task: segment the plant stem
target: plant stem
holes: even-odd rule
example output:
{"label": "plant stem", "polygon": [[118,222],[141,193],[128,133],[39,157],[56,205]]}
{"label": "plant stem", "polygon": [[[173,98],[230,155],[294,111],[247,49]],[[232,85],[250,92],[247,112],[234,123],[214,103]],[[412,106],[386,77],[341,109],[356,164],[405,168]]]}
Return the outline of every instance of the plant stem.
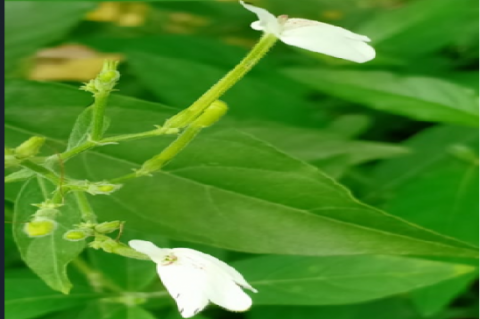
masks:
{"label": "plant stem", "polygon": [[105,111],[108,99],[110,92],[108,91],[101,91],[95,95],[95,100],[93,108],[93,125],[91,134],[91,138],[93,141],[97,141],[101,139],[103,132],[104,123],[105,115]]}
{"label": "plant stem", "polygon": [[63,161],[66,161],[71,158],[81,153],[82,152],[92,148],[97,145],[96,143],[89,141],[87,141],[82,144],[62,153],[58,156],[53,156],[51,158],[52,160],[57,159],[58,161],[58,157]]}
{"label": "plant stem", "polygon": [[246,73],[252,69],[277,41],[277,38],[273,34],[265,33],[259,41],[237,66],[227,74],[192,104],[188,109],[192,114],[191,120],[193,120],[210,105],[226,92],[230,88],[243,77]]}
{"label": "plant stem", "polygon": [[176,140],[171,143],[159,154],[146,161],[139,170],[134,174],[137,176],[149,175],[153,172],[158,170],[162,167],[172,159],[184,148],[190,143],[197,134],[201,131],[202,127],[194,125],[190,125],[178,136]]}
{"label": "plant stem", "polygon": [[46,178],[53,182],[54,184],[59,185],[61,180],[60,179],[54,172],[48,169],[29,160],[24,160],[21,162],[21,166],[25,167]]}
{"label": "plant stem", "polygon": [[82,216],[82,219],[86,222],[95,223],[97,222],[97,218],[95,214],[90,205],[85,193],[82,191],[75,191],[74,194],[75,194],[75,198],[76,200]]}
{"label": "plant stem", "polygon": [[[168,134],[172,134],[171,133],[163,131],[160,129],[157,129],[144,132],[130,134],[126,134],[114,136],[102,139],[97,142],[87,141],[82,144],[60,154],[60,160],[66,161],[71,158],[85,151],[95,147],[99,145],[110,143],[116,143],[122,141],[127,141],[157,136]],[[54,157],[51,158],[54,160]]]}
{"label": "plant stem", "polygon": [[133,179],[137,177],[136,173],[131,173],[120,177],[109,180],[109,182],[114,184],[122,182],[126,180]]}

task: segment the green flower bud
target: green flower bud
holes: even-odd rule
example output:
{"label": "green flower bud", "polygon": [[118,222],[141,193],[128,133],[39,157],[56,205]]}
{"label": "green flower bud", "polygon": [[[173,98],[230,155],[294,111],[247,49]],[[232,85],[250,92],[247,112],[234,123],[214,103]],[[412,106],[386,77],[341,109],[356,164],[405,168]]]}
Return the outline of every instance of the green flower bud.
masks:
{"label": "green flower bud", "polygon": [[95,79],[90,81],[79,89],[94,93],[92,94],[107,93],[113,89],[120,77],[120,73],[116,70],[118,66],[118,61],[110,61],[108,60],[104,62],[102,69]]}
{"label": "green flower bud", "polygon": [[57,223],[53,220],[44,218],[36,218],[30,222],[26,223],[24,227],[24,232],[30,237],[41,237],[46,236],[52,233],[56,228],[57,227]]}
{"label": "green flower bud", "polygon": [[123,222],[119,221],[109,221],[111,222],[106,222],[99,224],[95,226],[95,231],[104,234],[110,233],[118,229],[119,229]]}
{"label": "green flower bud", "polygon": [[110,194],[119,189],[124,185],[118,184],[112,184],[104,182],[99,182],[97,183],[89,183],[86,190],[89,193],[93,195],[97,195],[99,194],[106,195]]}
{"label": "green flower bud", "polygon": [[66,232],[63,236],[63,238],[69,241],[78,241],[83,240],[89,236],[89,235],[85,230],[79,229],[73,229],[75,230],[70,230]]}
{"label": "green flower bud", "polygon": [[44,137],[33,136],[15,149],[15,156],[20,159],[23,159],[35,156],[39,152],[45,141]]}
{"label": "green flower bud", "polygon": [[217,122],[220,118],[224,116],[228,109],[227,104],[222,101],[218,100],[213,103],[205,110],[203,114],[198,117],[192,124],[193,125],[201,127],[207,127],[212,125]]}

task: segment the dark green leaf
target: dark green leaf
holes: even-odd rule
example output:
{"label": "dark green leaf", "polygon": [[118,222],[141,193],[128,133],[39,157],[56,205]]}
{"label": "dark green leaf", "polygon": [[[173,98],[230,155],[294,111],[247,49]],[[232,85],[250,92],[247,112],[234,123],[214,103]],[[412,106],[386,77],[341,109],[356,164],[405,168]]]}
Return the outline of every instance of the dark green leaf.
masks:
{"label": "dark green leaf", "polygon": [[53,312],[77,306],[77,305],[86,304],[88,300],[101,297],[100,295],[89,292],[84,289],[75,289],[69,296],[53,291],[40,280],[27,271],[17,272],[7,272],[5,275],[5,312],[6,318],[13,319],[20,319],[37,318],[42,315]]}
{"label": "dark green leaf", "polygon": [[419,311],[426,317],[436,314],[451,302],[456,297],[465,291],[472,283],[478,275],[478,272],[464,275],[459,277],[444,281],[438,284],[420,289],[412,292],[412,300]]}
{"label": "dark green leaf", "polygon": [[61,213],[56,220],[58,224],[56,229],[53,234],[43,237],[31,238],[27,236],[23,230],[25,222],[29,221],[38,208],[31,205],[42,203],[53,190],[53,186],[43,179],[34,177],[25,183],[16,200],[13,231],[15,240],[20,251],[22,258],[29,267],[49,286],[53,289],[68,294],[72,286],[67,276],[66,269],[68,264],[81,253],[84,246],[84,242],[72,242],[64,240],[62,236],[67,230],[72,229],[74,224],[80,223],[80,214],[75,202],[71,200],[69,195],[65,200],[65,205],[60,209]]}
{"label": "dark green leaf", "polygon": [[390,256],[335,256],[327,257],[265,256],[234,263],[233,266],[240,271],[253,287],[259,291],[254,297],[255,304],[304,305],[336,305],[362,302],[403,293],[475,271],[475,267],[472,266]]}
{"label": "dark green leaf", "polygon": [[460,146],[470,150],[474,154],[478,154],[478,131],[474,129],[457,127],[444,127],[440,126],[425,130],[408,140],[405,145],[413,151],[410,155],[385,161],[378,166],[375,173],[376,180],[375,187],[370,196],[382,196],[387,199],[385,206],[387,210],[398,216],[456,238],[476,244],[478,239],[478,155],[471,159],[461,158],[456,149]]}
{"label": "dark green leaf", "polygon": [[478,29],[478,1],[466,0],[423,0],[406,2],[402,7],[383,12],[366,21],[357,31],[370,37],[375,48],[381,52],[390,52],[403,56],[408,55],[412,56],[430,53],[455,42],[465,33],[473,29]]}
{"label": "dark green leaf", "polygon": [[265,306],[255,307],[247,313],[247,319],[296,319],[300,318],[305,319],[317,319],[321,318],[334,319],[385,319],[385,314],[388,314],[388,319],[419,319],[419,316],[408,302],[399,298],[391,299],[377,301],[355,305],[329,306]]}
{"label": "dark green leaf", "polygon": [[349,101],[384,111],[409,117],[418,120],[439,122],[456,123],[471,126],[478,126],[478,96],[473,90],[442,80],[433,78],[397,75],[393,73],[382,71],[360,71],[292,68],[284,70],[284,73],[301,82],[327,94],[333,95]]}

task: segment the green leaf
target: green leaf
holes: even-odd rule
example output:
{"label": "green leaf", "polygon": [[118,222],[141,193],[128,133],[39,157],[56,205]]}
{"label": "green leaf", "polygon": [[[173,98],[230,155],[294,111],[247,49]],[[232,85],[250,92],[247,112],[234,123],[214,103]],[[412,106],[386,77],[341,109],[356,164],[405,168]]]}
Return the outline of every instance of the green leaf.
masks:
{"label": "green leaf", "polygon": [[[259,140],[239,132],[218,127],[206,130],[161,172],[154,177],[133,180],[113,195],[93,198],[94,210],[105,220],[126,220],[128,228],[147,233],[164,235],[179,240],[191,241],[245,252],[308,255],[409,254],[476,256],[477,252],[468,245],[444,237],[413,225],[357,201],[345,188],[321,173],[318,169],[290,157]],[[50,99],[49,92],[75,100],[76,90],[64,86],[14,81],[7,86],[7,96],[20,85],[40,94],[51,101],[48,110],[40,107],[38,101],[27,96],[17,99],[10,99],[6,113],[8,126],[6,132],[7,139],[27,129],[57,140],[68,137],[68,129],[59,126],[73,123],[81,107],[69,107],[55,103],[55,98]],[[161,137],[97,149],[68,163],[68,171],[90,179],[99,180],[125,174],[162,149],[171,139]],[[161,123],[171,114],[171,110],[160,105],[112,95],[112,107],[107,111],[112,118],[112,134],[144,131],[154,124]],[[59,122],[56,115],[60,109],[65,121]],[[39,117],[43,123],[36,123]]]}
{"label": "green leaf", "polygon": [[88,300],[101,297],[101,295],[89,292],[84,289],[76,289],[68,296],[53,291],[40,280],[27,271],[7,271],[5,275],[5,314],[6,318],[15,319],[20,319],[37,318],[42,315],[57,311],[74,307],[82,304],[86,304]]}
{"label": "green leaf", "polygon": [[60,39],[67,33],[82,19],[86,12],[94,8],[95,4],[87,2],[67,2],[69,3],[43,1],[39,2],[33,1],[9,1],[5,6],[5,58],[6,74],[15,75],[19,73],[20,63],[26,58],[42,47]]}
{"label": "green leaf", "polygon": [[383,196],[386,202],[384,206],[389,212],[423,226],[474,244],[478,243],[478,157],[471,160],[462,158],[455,152],[458,146],[468,148],[474,153],[478,153],[478,131],[475,129],[450,126],[439,126],[422,131],[405,142],[405,146],[409,147],[412,151],[410,155],[395,159],[386,160],[377,166],[374,176],[376,185],[369,197],[376,195]]}
{"label": "green leaf", "polygon": [[329,306],[265,306],[253,307],[247,314],[247,319],[275,319],[279,318],[286,319],[296,319],[300,318],[311,319],[323,318],[332,319],[385,319],[385,314],[388,314],[388,318],[393,319],[419,319],[418,315],[413,308],[406,300],[399,298],[389,299],[353,305]]}
{"label": "green leaf", "polygon": [[403,56],[407,55],[411,56],[422,55],[434,52],[447,45],[455,43],[459,37],[465,33],[478,28],[478,1],[466,0],[459,1],[455,0],[424,0],[420,1],[410,1],[402,7],[380,13],[369,19],[357,30],[359,34],[364,34],[371,38],[376,49],[381,52],[388,52]]}
{"label": "green leaf", "polygon": [[[79,116],[75,122],[70,136],[68,141],[67,148],[69,150],[87,141],[93,124],[93,106],[90,106],[83,111]],[[103,133],[105,133],[109,126],[110,122],[109,118],[105,117],[103,125]]]}
{"label": "green leaf", "polygon": [[465,265],[444,263],[440,262],[391,256],[341,256],[319,257],[277,256],[266,256],[241,261],[233,264],[256,290],[260,291],[253,296],[254,304],[277,305],[334,305],[355,303],[367,301],[403,293],[462,275],[473,272],[476,267]]}
{"label": "green leaf", "polygon": [[357,165],[371,160],[394,157],[407,154],[408,148],[386,143],[352,140],[335,133],[328,130],[319,130],[267,124],[263,123],[256,126],[243,125],[241,129],[258,137],[292,156],[308,162],[314,162],[340,156],[346,156],[348,160],[348,165]]}
{"label": "green leaf", "polygon": [[31,205],[43,202],[54,188],[46,180],[39,178],[32,178],[24,184],[19,194],[15,204],[14,223],[13,229],[14,237],[22,257],[25,262],[48,286],[65,294],[68,294],[72,286],[67,276],[66,269],[68,264],[81,253],[84,246],[84,242],[71,242],[63,239],[64,232],[74,227],[72,225],[80,223],[80,214],[74,201],[68,195],[65,199],[65,205],[60,209],[61,213],[56,220],[58,224],[57,228],[53,234],[44,237],[30,238],[26,235],[23,229],[25,222],[29,221],[31,217],[38,208]]}
{"label": "green leaf", "polygon": [[[192,61],[160,56],[141,52],[131,52],[129,56],[129,64],[132,68],[133,73],[161,100],[179,107],[186,107],[192,103],[202,94],[218,81],[227,74],[228,69],[219,68],[214,66]],[[277,121],[293,124],[311,126],[315,122],[312,115],[312,106],[293,94],[287,83],[283,83],[283,87],[278,83],[272,83],[264,77],[248,75],[220,98],[229,105],[229,114],[241,119],[259,119]]]}
{"label": "green leaf", "polygon": [[453,123],[471,126],[478,126],[478,95],[472,90],[440,79],[414,76],[402,76],[383,71],[361,71],[293,68],[284,70],[284,73],[301,82],[327,94],[339,97],[353,103],[358,103],[379,110],[409,117],[417,120]]}
{"label": "green leaf", "polygon": [[436,314],[440,311],[459,295],[467,290],[467,289],[478,276],[478,272],[463,275],[459,277],[444,281],[438,284],[423,288],[412,292],[412,298],[413,302],[422,315],[426,317]]}
{"label": "green leaf", "polygon": [[[372,199],[376,196],[383,197],[386,209],[396,215],[426,227],[474,244],[478,243],[479,230],[478,225],[478,139],[478,133],[476,129],[449,126],[438,126],[423,131],[406,141],[405,145],[412,149],[412,154],[401,158],[388,160],[378,165],[375,172],[375,186],[368,198]],[[413,299],[424,315],[431,315],[439,311],[455,298],[472,280],[472,276],[468,275],[420,290],[413,294]],[[474,156],[468,154],[462,155],[461,151],[468,152],[469,148]]]}

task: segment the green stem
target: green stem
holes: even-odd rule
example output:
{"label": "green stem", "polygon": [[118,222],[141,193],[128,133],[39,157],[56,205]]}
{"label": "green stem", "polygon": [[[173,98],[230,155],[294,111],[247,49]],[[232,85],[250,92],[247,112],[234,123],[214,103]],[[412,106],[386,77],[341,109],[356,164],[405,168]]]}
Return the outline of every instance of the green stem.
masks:
{"label": "green stem", "polygon": [[122,141],[133,140],[144,138],[152,137],[161,135],[166,133],[162,133],[160,129],[157,129],[153,130],[139,133],[129,134],[120,135],[102,139],[100,142],[101,144],[106,143],[114,143]]}
{"label": "green stem", "polygon": [[95,223],[97,222],[97,218],[93,210],[90,205],[85,193],[82,191],[75,191],[74,194],[83,219],[86,222]]}
{"label": "green stem", "polygon": [[64,152],[58,156],[56,156],[57,155],[51,157],[52,160],[58,159],[58,157],[63,161],[66,161],[71,158],[81,153],[82,152],[92,148],[97,145],[96,143],[89,141],[87,141],[82,144],[75,147],[69,150]]}
{"label": "green stem", "polygon": [[[110,143],[115,143],[123,141],[127,141],[151,137],[158,136],[166,134],[173,134],[167,131],[163,131],[160,129],[156,129],[154,130],[137,133],[120,135],[104,138],[97,142],[88,141],[71,149],[59,155],[62,161],[66,161],[71,158],[85,151],[93,148],[99,145]],[[52,161],[56,158],[52,156]]]}
{"label": "green stem", "polygon": [[61,180],[60,179],[54,172],[48,169],[29,160],[24,160],[21,162],[21,166],[25,167],[46,178],[53,182],[54,184],[59,185]]}
{"label": "green stem", "polygon": [[137,177],[137,174],[135,173],[131,173],[120,177],[109,180],[109,182],[114,184],[122,182],[126,180],[133,179]]}
{"label": "green stem", "polygon": [[101,139],[103,132],[104,123],[105,115],[105,111],[108,99],[110,92],[108,91],[103,91],[95,94],[95,100],[93,108],[93,125],[91,134],[91,138],[93,141],[97,141]]}
{"label": "green stem", "polygon": [[[158,170],[177,155],[181,150],[187,146],[200,131],[201,131],[202,127],[194,125],[189,125],[183,132],[159,154],[146,161],[142,166],[136,173],[136,176],[150,175],[153,172]],[[126,176],[122,177],[126,179]]]}
{"label": "green stem", "polygon": [[192,114],[188,116],[191,121],[198,116],[209,106],[215,101],[219,99],[224,93],[243,77],[246,73],[252,69],[269,50],[275,43],[278,39],[273,34],[265,33],[259,41],[238,65],[213,86],[199,98],[187,109]]}

